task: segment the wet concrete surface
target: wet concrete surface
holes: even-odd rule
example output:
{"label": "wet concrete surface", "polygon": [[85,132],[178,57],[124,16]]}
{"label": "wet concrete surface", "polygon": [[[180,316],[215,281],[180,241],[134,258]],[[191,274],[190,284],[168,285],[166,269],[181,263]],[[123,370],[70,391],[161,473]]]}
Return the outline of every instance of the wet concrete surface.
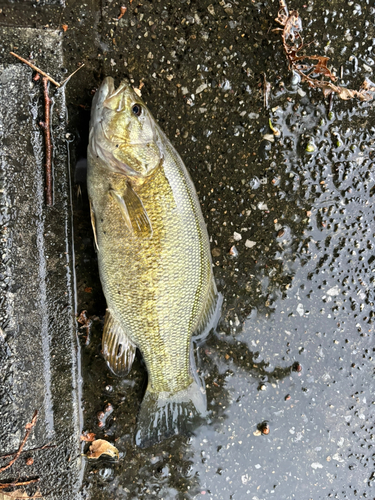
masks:
{"label": "wet concrete surface", "polygon": [[[81,328],[84,429],[114,443],[120,451],[120,463],[103,462],[87,463],[82,497],[96,499],[190,499],[194,498],[267,500],[276,499],[374,498],[374,281],[374,155],[375,125],[373,103],[326,101],[319,91],[310,90],[289,74],[276,26],[277,2],[161,2],[129,2],[125,15],[119,20],[120,3],[67,1],[66,6],[29,7],[28,24],[60,29],[66,69],[70,71],[83,61],[86,66],[67,88],[74,176],[76,194],[74,203],[78,310],[86,309],[91,319],[91,329]],[[142,451],[134,446],[135,421],[147,377],[140,357],[126,379],[113,378],[105,366],[100,347],[105,303],[99,282],[84,179],[89,113],[93,92],[107,74],[119,81],[126,75],[138,86],[143,81],[142,96],[185,162],[195,183],[212,240],[212,252],[218,286],[225,298],[219,327],[196,351],[199,369],[206,382],[210,419],[191,437],[178,437]],[[358,88],[366,76],[372,79],[374,67],[374,8],[366,2],[295,2],[288,7],[300,10],[306,42],[317,40],[309,52],[331,57],[331,65],[345,87]],[[3,6],[0,21],[9,25],[26,24],[16,3]],[[264,107],[262,93],[263,73],[272,86],[268,108]],[[281,130],[281,138],[272,137],[269,120]],[[270,434],[260,434],[265,421]]]}
{"label": "wet concrete surface", "polygon": [[[76,498],[80,483],[82,467],[79,447],[80,417],[79,362],[75,318],[74,278],[72,264],[72,239],[70,177],[65,123],[66,111],[64,88],[55,93],[53,100],[53,207],[46,207],[44,192],[44,154],[43,133],[37,122],[41,117],[40,83],[32,82],[33,71],[24,64],[0,65],[0,211],[1,251],[0,362],[1,366],[0,399],[0,455],[16,452],[25,434],[25,426],[38,410],[37,421],[20,457],[12,467],[1,473],[0,482],[39,480],[28,492],[34,494],[36,488],[53,499]],[[33,29],[11,30],[0,27],[1,43],[11,40],[44,52],[53,67],[61,67],[62,56],[59,34],[54,31],[39,32]],[[0,468],[9,462],[9,458],[1,460]],[[49,448],[33,452],[27,451],[45,446]],[[25,462],[31,457],[35,461],[30,465]]]}

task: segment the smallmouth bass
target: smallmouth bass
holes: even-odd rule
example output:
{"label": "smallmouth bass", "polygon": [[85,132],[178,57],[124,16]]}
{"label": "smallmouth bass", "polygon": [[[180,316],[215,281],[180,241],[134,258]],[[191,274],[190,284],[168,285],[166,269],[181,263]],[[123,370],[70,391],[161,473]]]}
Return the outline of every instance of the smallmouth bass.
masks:
{"label": "smallmouth bass", "polygon": [[125,80],[115,90],[113,78],[107,77],[96,93],[92,106],[88,152],[88,189],[93,230],[97,248],[100,277],[107,305],[102,344],[104,357],[114,374],[123,375],[130,370],[137,347],[143,356],[148,372],[148,384],[137,419],[136,442],[138,446],[149,446],[171,435],[191,430],[206,413],[205,391],[196,373],[192,348],[192,336],[204,336],[215,324],[222,300],[217,291],[213,275],[208,235],[194,185],[180,157],[158,125],[141,99]]}

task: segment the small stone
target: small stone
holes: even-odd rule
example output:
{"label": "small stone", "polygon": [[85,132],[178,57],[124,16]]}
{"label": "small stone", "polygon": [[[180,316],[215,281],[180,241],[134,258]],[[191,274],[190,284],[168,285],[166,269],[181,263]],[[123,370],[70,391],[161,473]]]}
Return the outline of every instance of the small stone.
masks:
{"label": "small stone", "polygon": [[234,240],[236,241],[240,241],[242,239],[242,235],[240,233],[234,232],[233,235]]}
{"label": "small stone", "polygon": [[268,141],[271,142],[275,142],[274,135],[272,134],[265,134],[263,137],[263,139]]}
{"label": "small stone", "polygon": [[292,370],[297,372],[301,372],[302,370],[302,366],[299,362],[295,362],[292,367]]}
{"label": "small stone", "polygon": [[270,428],[268,422],[263,422],[260,426],[260,430],[263,435],[268,435],[270,432]]}
{"label": "small stone", "polygon": [[237,249],[234,245],[230,248],[229,253],[230,255],[234,257],[237,257],[238,255],[238,251]]}
{"label": "small stone", "polygon": [[267,389],[266,385],[262,384],[260,387],[261,392],[262,391],[265,391]]}
{"label": "small stone", "polygon": [[289,395],[288,393],[285,397],[285,401],[287,401],[291,399],[290,393]]}
{"label": "small stone", "polygon": [[245,247],[249,248],[253,248],[256,244],[256,242],[254,241],[250,241],[252,240],[247,239],[245,243]]}
{"label": "small stone", "polygon": [[207,88],[207,84],[205,83],[204,83],[199,86],[197,88],[195,93],[198,94],[202,92]]}
{"label": "small stone", "polygon": [[336,285],[327,291],[327,295],[331,296],[335,296],[339,295],[341,291],[338,285]]}
{"label": "small stone", "polygon": [[208,12],[213,16],[215,16],[215,10],[213,5],[211,3],[207,8]]}
{"label": "small stone", "polygon": [[221,254],[221,249],[216,247],[211,250],[211,253],[213,257],[219,257]]}
{"label": "small stone", "polygon": [[314,469],[319,469],[323,468],[323,465],[319,463],[315,462],[316,463],[312,463],[311,466]]}

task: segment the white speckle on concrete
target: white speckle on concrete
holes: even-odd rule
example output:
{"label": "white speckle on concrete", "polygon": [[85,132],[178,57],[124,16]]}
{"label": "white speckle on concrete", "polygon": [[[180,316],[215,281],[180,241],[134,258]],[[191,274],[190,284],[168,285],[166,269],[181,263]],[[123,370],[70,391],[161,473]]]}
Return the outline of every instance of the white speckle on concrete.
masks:
{"label": "white speckle on concrete", "polygon": [[267,211],[269,210],[267,204],[262,202],[259,202],[257,206],[259,210],[263,210]]}
{"label": "white speckle on concrete", "polygon": [[204,83],[199,86],[197,88],[195,92],[197,94],[201,93],[203,91],[207,88],[207,84],[205,83]]}
{"label": "white speckle on concrete", "polygon": [[249,248],[253,248],[256,244],[256,242],[254,241],[250,241],[252,240],[247,239],[245,243],[245,247]]}
{"label": "white speckle on concrete", "polygon": [[265,134],[263,137],[263,139],[268,141],[270,142],[274,142],[275,138],[274,140],[274,135],[272,134]]}
{"label": "white speckle on concrete", "polygon": [[323,468],[323,465],[317,462],[315,462],[311,464],[311,467],[316,470],[316,469],[320,469]]}
{"label": "white speckle on concrete", "polygon": [[339,295],[341,291],[338,285],[336,285],[328,290],[327,293],[330,296],[335,296]]}

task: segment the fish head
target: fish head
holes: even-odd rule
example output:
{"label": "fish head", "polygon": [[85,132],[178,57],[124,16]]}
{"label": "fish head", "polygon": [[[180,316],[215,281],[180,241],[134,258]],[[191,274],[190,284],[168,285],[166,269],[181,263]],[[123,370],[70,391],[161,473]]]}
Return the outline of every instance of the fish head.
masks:
{"label": "fish head", "polygon": [[90,137],[89,150],[91,154],[105,162],[105,167],[116,173],[121,173],[133,180],[137,179],[141,181],[150,176],[163,160],[163,143],[159,129],[149,110],[127,81],[122,81],[119,87],[115,90],[113,78],[107,76],[98,90],[93,101],[90,125]]}

